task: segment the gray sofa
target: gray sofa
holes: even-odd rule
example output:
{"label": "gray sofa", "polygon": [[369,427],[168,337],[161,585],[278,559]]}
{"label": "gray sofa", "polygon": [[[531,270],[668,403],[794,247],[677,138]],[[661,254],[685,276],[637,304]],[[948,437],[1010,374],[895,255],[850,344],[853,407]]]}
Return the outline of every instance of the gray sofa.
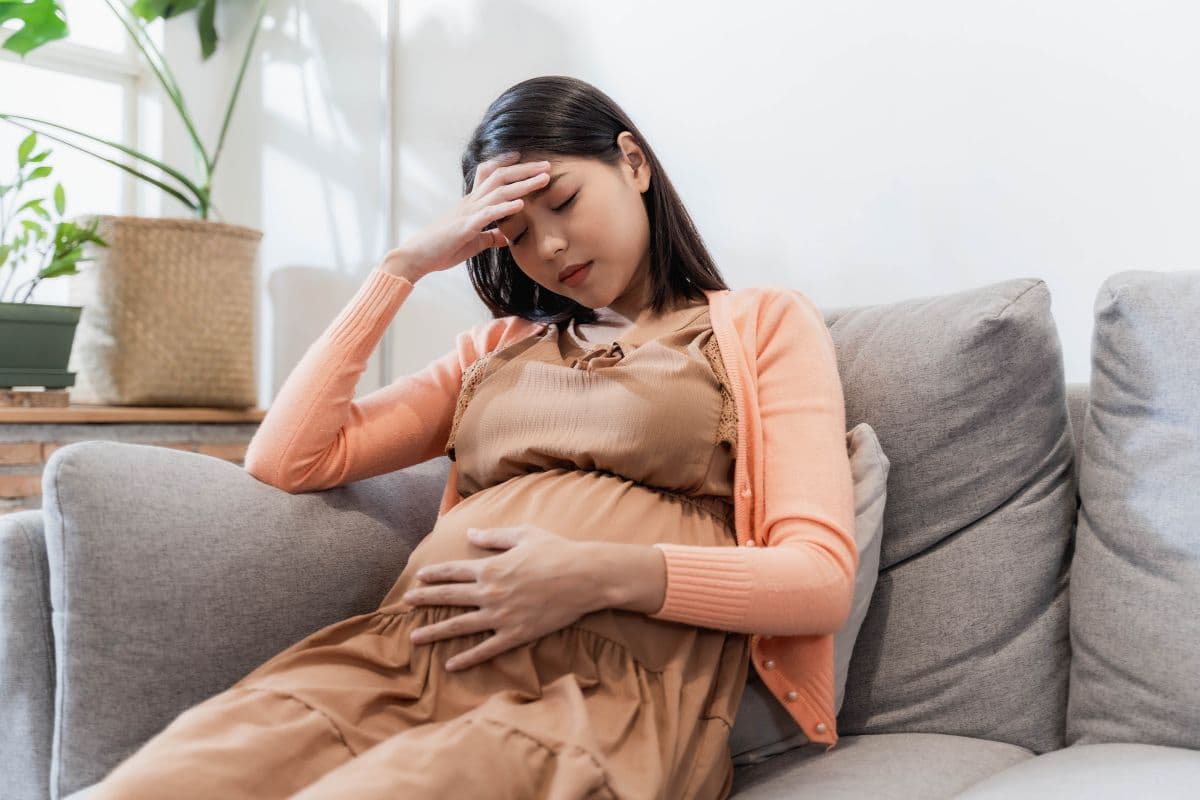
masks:
{"label": "gray sofa", "polygon": [[[809,744],[736,769],[736,798],[1067,798],[1200,797],[1200,306],[1200,272],[1128,271],[1108,277],[1096,297],[1091,384],[1064,384],[1060,345],[1044,281],[1019,278],[957,293],[826,311],[846,392],[848,427],[868,420],[891,461],[878,582],[855,646],[838,716],[841,739],[832,751]],[[5,798],[66,797],[90,785],[186,708],[223,689],[278,651],[324,625],[374,608],[433,519],[449,464],[444,458],[328,491],[291,495],[257,481],[234,464],[208,456],[140,445],[88,440],[56,450],[44,473],[44,509],[0,517],[0,770]]]}

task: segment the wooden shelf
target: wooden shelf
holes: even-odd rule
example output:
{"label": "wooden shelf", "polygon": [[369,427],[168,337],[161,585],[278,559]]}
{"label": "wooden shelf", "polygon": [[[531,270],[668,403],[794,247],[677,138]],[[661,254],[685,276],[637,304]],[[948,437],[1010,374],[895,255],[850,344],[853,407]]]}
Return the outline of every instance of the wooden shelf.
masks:
{"label": "wooden shelf", "polygon": [[0,407],[0,424],[9,423],[65,424],[90,423],[258,423],[265,417],[266,410],[259,408],[238,409],[194,407],[113,406],[94,404],[73,403],[65,407]]}

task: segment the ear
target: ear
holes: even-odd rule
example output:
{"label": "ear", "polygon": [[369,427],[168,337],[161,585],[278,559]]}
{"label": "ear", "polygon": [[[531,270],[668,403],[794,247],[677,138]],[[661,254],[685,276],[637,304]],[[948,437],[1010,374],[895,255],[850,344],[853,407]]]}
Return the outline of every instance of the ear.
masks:
{"label": "ear", "polygon": [[640,193],[644,193],[649,187],[651,175],[651,168],[643,150],[631,132],[627,131],[622,131],[617,138],[618,145],[622,150],[626,161],[629,165],[632,173],[632,180],[634,185]]}

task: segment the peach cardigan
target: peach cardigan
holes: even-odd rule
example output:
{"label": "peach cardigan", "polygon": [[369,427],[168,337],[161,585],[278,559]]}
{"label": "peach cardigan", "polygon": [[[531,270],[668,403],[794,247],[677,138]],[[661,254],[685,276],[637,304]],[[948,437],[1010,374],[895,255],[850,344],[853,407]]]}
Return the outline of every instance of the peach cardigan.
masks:
{"label": "peach cardigan", "polygon": [[[667,565],[665,604],[651,618],[751,634],[751,657],[759,676],[813,742],[836,745],[833,635],[849,617],[858,558],[854,535],[853,485],[845,436],[845,406],[832,338],[817,307],[798,290],[770,287],[707,291],[712,324],[733,390],[738,416],[734,511],[738,547],[658,543]],[[369,357],[415,285],[377,267],[288,376],[247,449],[243,468],[257,479],[291,493],[322,490],[407,467],[443,455],[465,370],[481,355],[538,332],[544,325],[513,316],[492,319],[457,334],[454,348],[423,368],[355,400],[355,388]],[[437,516],[458,503],[456,462],[452,462]]]}

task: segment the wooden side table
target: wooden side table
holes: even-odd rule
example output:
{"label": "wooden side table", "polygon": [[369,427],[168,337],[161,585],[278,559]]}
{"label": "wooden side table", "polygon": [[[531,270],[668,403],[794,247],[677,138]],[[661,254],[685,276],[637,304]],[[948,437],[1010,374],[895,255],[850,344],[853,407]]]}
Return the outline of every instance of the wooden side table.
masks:
{"label": "wooden side table", "polygon": [[208,454],[242,465],[247,446],[266,413],[265,409],[224,409],[216,408],[113,406],[72,403],[64,407],[20,407],[0,408],[0,514],[41,507],[41,479],[46,461],[56,449],[71,442],[100,439],[168,447]]}

